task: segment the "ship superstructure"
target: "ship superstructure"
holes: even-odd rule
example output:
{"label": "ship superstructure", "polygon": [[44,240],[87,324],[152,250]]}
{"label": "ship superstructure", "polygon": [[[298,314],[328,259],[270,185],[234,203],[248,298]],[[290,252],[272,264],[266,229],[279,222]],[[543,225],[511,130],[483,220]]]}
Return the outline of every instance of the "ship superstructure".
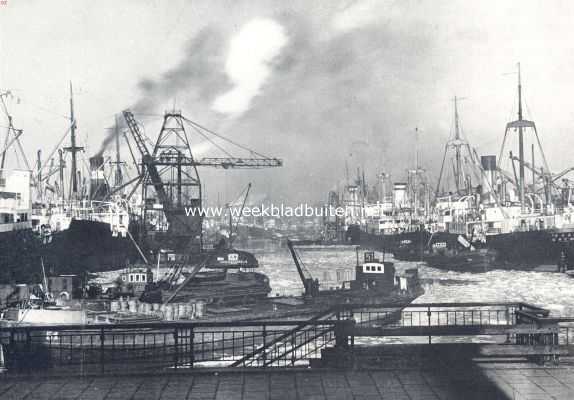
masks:
{"label": "ship superstructure", "polygon": [[[561,187],[557,183],[571,168],[555,175],[550,172],[535,123],[524,118],[520,69],[518,64],[518,111],[517,120],[507,123],[499,155],[482,156],[479,164],[477,153],[468,146],[468,156],[480,181],[478,186],[466,185],[467,190],[461,192],[460,185],[446,197],[438,197],[435,206],[439,233],[429,243],[430,258],[437,267],[452,267],[466,256],[473,264],[465,265],[464,261],[457,268],[472,268],[476,263],[481,268],[513,268],[528,269],[546,266],[556,269],[557,264],[564,263],[570,252],[569,245],[571,234],[574,230],[573,206],[570,199],[571,186],[566,179]],[[507,144],[514,133],[517,137],[518,155],[509,150],[509,161],[512,172],[507,172],[502,165]],[[530,161],[526,160],[526,134],[530,134],[531,150]],[[455,175],[459,168],[454,166]],[[459,150],[455,148],[458,160]],[[538,158],[539,166],[535,163]]]}
{"label": "ship superstructure", "polygon": [[428,238],[428,233],[425,227],[430,223],[431,191],[430,184],[426,171],[421,164],[418,143],[419,129],[415,128],[415,146],[413,168],[406,170],[406,180],[393,182],[389,173],[379,173],[378,192],[367,201],[363,202],[361,213],[364,217],[361,225],[356,225],[356,231],[360,231],[359,238],[356,242],[381,250],[393,253],[396,257],[410,259],[414,259]]}

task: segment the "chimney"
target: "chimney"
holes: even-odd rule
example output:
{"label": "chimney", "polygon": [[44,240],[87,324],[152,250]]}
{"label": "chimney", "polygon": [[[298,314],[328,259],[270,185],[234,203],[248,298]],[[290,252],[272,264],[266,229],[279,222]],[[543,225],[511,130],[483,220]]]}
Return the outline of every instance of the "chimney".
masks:
{"label": "chimney", "polygon": [[496,200],[494,198],[496,190],[496,172],[497,168],[495,155],[488,155],[484,156],[481,156],[481,163],[484,173],[482,188],[482,201],[486,203],[492,203]]}

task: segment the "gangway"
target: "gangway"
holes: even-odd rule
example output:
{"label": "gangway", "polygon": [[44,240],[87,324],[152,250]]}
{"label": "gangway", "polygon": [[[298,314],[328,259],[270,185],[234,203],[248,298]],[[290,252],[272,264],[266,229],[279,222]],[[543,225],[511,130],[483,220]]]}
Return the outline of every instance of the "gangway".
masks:
{"label": "gangway", "polygon": [[[291,329],[285,332],[268,342],[264,339],[262,344],[257,349],[231,364],[230,367],[245,366],[262,366],[264,367],[285,364],[289,358],[291,365],[307,357],[312,353],[316,353],[336,339],[333,325],[317,325],[322,321],[329,321],[338,320],[337,315],[334,309],[329,309],[322,313],[311,318],[304,323],[300,323]],[[263,339],[267,337],[266,332],[263,332]],[[296,350],[300,350],[298,355]]]}

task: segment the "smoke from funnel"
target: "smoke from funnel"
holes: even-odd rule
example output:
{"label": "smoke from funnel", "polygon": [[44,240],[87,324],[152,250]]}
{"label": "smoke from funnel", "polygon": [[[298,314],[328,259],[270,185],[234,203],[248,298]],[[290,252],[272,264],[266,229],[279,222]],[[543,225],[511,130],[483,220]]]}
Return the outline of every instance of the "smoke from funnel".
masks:
{"label": "smoke from funnel", "polygon": [[[184,52],[183,59],[173,68],[164,73],[159,79],[144,78],[137,84],[141,94],[140,98],[128,108],[135,114],[149,114],[156,113],[161,105],[187,90],[186,97],[195,97],[203,101],[208,102],[221,91],[229,85],[220,65],[222,64],[223,38],[221,33],[212,27],[204,28],[190,40]],[[119,127],[118,131],[113,131],[105,137],[96,155],[101,155],[115,139],[116,132],[121,133],[126,126],[123,117],[118,119]]]}
{"label": "smoke from funnel", "polygon": [[[329,190],[345,176],[345,162],[353,178],[357,167],[364,168],[368,182],[382,170],[393,175],[394,179],[404,179],[405,170],[412,167],[415,125],[424,125],[425,135],[424,159],[428,160],[440,153],[441,144],[433,122],[440,123],[429,99],[434,97],[436,88],[429,76],[440,77],[440,71],[429,69],[434,57],[432,37],[424,29],[396,32],[389,28],[375,25],[338,33],[329,32],[310,17],[297,13],[288,13],[277,18],[290,40],[273,64],[272,73],[258,96],[253,99],[248,110],[227,127],[227,131],[240,138],[242,144],[266,154],[272,154],[285,159],[285,168],[263,170],[248,176],[256,191],[259,186],[276,199],[284,201],[306,201],[310,199],[326,199]],[[214,181],[210,190],[217,191],[219,182],[214,172],[205,170],[206,181]],[[242,182],[238,182],[237,187],[219,190],[239,191]]]}
{"label": "smoke from funnel", "polygon": [[[414,142],[414,126],[422,126],[426,132],[421,144],[424,160],[431,160],[441,153],[440,131],[442,127],[435,103],[444,71],[438,68],[433,27],[411,20],[398,28],[390,24],[374,24],[342,30],[330,28],[328,17],[317,18],[304,12],[282,11],[270,16],[283,27],[289,40],[279,54],[270,64],[269,75],[246,111],[239,115],[219,114],[212,107],[215,99],[234,87],[225,72],[225,60],[229,37],[224,29],[206,28],[190,40],[181,62],[158,79],[142,79],[139,83],[141,98],[130,107],[135,114],[157,113],[160,106],[171,100],[178,93],[185,96],[186,110],[191,110],[203,124],[219,131],[217,124],[225,121],[224,135],[231,135],[246,147],[285,159],[285,168],[233,172],[233,179],[222,179],[216,170],[202,169],[203,182],[210,182],[211,193],[238,193],[247,181],[252,182],[256,192],[260,188],[277,200],[296,201],[326,198],[328,191],[345,176],[345,162],[351,172],[363,166],[368,180],[382,170],[393,175],[393,180],[404,179],[405,170],[411,167]],[[365,142],[360,157],[352,145],[357,141]],[[100,152],[114,139],[111,135],[105,141]],[[349,157],[350,152],[357,153],[357,157]]]}

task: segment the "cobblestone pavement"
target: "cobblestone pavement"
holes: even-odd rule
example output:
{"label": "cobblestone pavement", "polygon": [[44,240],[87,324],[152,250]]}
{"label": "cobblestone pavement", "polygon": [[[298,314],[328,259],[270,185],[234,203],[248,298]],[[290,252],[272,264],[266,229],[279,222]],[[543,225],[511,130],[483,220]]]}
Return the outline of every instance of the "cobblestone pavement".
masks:
{"label": "cobblestone pavement", "polygon": [[318,400],[371,399],[425,400],[429,399],[479,399],[483,400],[498,399],[574,399],[574,368],[567,367],[553,368],[525,368],[492,367],[485,369],[474,369],[466,371],[437,369],[433,370],[404,370],[396,371],[380,370],[358,371],[308,370],[280,370],[204,373],[150,376],[123,376],[83,378],[79,377],[27,378],[0,378],[0,399],[84,399],[88,400],[105,399],[164,399],[168,400],[193,399],[237,400],[246,399],[314,399]]}

